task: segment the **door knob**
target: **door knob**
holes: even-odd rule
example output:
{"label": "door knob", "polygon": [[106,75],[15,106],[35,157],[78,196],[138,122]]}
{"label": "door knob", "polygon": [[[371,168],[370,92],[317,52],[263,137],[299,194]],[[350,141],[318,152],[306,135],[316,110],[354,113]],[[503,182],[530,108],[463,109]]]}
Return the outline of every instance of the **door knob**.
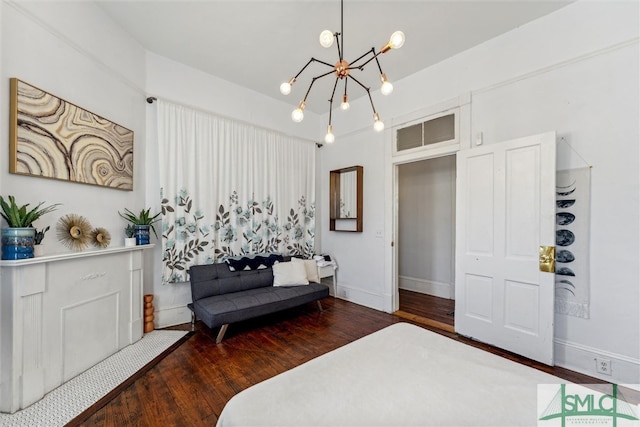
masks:
{"label": "door knob", "polygon": [[555,273],[555,246],[539,246],[539,270],[543,272],[548,272]]}

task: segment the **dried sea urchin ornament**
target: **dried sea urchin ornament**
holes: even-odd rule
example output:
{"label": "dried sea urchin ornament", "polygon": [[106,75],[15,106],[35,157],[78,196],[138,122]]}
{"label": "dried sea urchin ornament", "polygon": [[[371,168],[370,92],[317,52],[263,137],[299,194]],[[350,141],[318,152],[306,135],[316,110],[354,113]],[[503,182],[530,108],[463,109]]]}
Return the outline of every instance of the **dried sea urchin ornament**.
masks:
{"label": "dried sea urchin ornament", "polygon": [[69,214],[60,218],[56,226],[56,231],[59,241],[69,248],[75,250],[81,250],[86,248],[92,239],[91,232],[91,226],[88,220],[82,216],[75,214]]}
{"label": "dried sea urchin ornament", "polygon": [[111,239],[110,233],[104,228],[99,227],[94,229],[91,233],[93,244],[101,248],[105,248],[109,246]]}

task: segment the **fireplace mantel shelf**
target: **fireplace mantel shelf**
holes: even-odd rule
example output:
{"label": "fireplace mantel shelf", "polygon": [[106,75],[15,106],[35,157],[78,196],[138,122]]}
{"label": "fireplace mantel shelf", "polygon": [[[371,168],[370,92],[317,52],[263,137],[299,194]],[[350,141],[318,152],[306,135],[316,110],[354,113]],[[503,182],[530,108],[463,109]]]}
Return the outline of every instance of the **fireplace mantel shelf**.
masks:
{"label": "fireplace mantel shelf", "polygon": [[135,250],[148,249],[153,248],[156,244],[148,244],[146,245],[139,245],[128,247],[116,247],[100,249],[92,249],[83,251],[63,253],[57,253],[45,255],[37,257],[20,260],[4,260],[0,261],[0,267],[18,267],[27,265],[45,263],[72,259],[110,254]]}

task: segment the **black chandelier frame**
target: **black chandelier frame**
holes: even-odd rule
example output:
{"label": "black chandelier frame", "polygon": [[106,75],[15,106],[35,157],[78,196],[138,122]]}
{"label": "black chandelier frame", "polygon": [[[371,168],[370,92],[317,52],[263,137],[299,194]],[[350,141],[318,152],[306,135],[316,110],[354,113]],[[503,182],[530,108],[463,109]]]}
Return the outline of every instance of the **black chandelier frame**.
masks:
{"label": "black chandelier frame", "polygon": [[332,118],[333,104],[338,84],[340,80],[344,80],[344,88],[343,103],[348,102],[348,95],[347,90],[349,78],[366,91],[372,109],[375,122],[381,121],[375,107],[371,94],[370,87],[368,87],[351,74],[351,70],[356,70],[363,71],[366,65],[375,60],[377,66],[383,83],[387,82],[387,78],[382,69],[378,56],[388,51],[392,48],[391,41],[386,44],[376,53],[375,46],[351,62],[344,61],[344,7],[343,0],[341,0],[341,15],[340,32],[334,32],[333,37],[336,43],[339,61],[333,65],[325,61],[312,57],[300,70],[297,74],[288,81],[288,85],[292,86],[300,75],[313,63],[318,63],[331,68],[331,70],[313,77],[308,87],[303,99],[298,105],[297,110],[303,111],[312,88],[316,81],[332,74],[336,75],[335,81],[329,102],[329,114],[328,133],[332,133]]}

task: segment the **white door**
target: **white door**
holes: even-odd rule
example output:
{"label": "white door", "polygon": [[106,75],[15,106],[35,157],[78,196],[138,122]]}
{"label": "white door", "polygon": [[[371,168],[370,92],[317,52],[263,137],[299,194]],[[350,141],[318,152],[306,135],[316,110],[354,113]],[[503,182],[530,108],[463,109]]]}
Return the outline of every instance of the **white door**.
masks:
{"label": "white door", "polygon": [[553,364],[553,352],[554,274],[539,271],[539,247],[555,245],[555,132],[543,134],[460,151],[457,155],[456,250],[456,272],[455,287],[456,295],[455,326],[456,332],[547,364]]}

